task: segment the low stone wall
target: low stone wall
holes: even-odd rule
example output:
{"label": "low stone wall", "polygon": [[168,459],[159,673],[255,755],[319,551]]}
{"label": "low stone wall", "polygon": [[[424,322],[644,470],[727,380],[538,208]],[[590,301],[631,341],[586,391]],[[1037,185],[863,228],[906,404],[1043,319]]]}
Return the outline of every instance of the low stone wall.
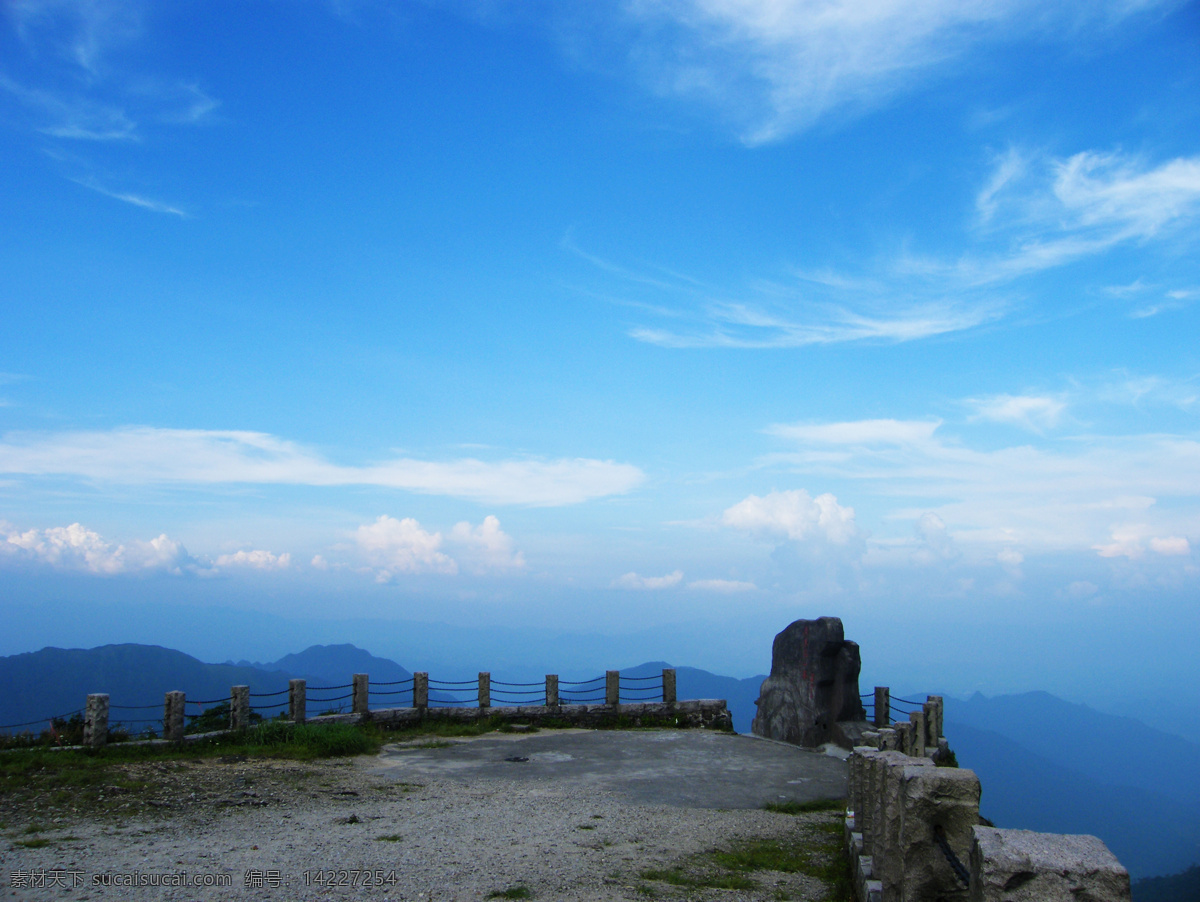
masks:
{"label": "low stone wall", "polygon": [[[1099,838],[996,829],[982,825],[979,815],[980,782],[973,770],[935,766],[934,757],[946,754],[945,738],[930,731],[928,706],[921,714],[924,725],[904,724],[864,734],[865,745],[854,748],[849,760],[849,794],[845,828],[846,843],[854,867],[856,895],[861,902],[956,902],[1130,902],[1129,874]],[[930,696],[930,701],[940,710],[940,699]],[[940,713],[936,715],[936,733],[940,733]]]}

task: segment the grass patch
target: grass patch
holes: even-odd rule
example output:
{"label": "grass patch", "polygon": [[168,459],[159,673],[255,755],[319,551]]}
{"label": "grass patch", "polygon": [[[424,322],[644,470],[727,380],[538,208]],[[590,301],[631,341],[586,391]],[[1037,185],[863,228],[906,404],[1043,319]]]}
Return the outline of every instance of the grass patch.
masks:
{"label": "grass patch", "polygon": [[[642,871],[639,875],[642,880],[662,883],[687,890],[706,888],[736,890],[750,890],[759,886],[750,875],[761,871],[803,875],[820,881],[825,887],[824,902],[854,902],[849,860],[842,846],[842,825],[837,817],[829,817],[828,813],[840,810],[841,806],[825,802],[810,810],[789,810],[788,813],[816,815],[793,838],[783,839],[776,838],[745,841],[726,848],[690,856],[674,867]],[[776,898],[788,898],[784,889],[776,889]],[[653,892],[653,885],[642,884]]]}
{"label": "grass patch", "polygon": [[679,867],[669,869],[645,870],[640,875],[643,879],[656,881],[683,888],[709,888],[739,890],[749,890],[757,888],[757,882],[741,874],[703,872],[705,871],[686,872]]}
{"label": "grass patch", "polygon": [[806,802],[798,802],[792,801],[767,803],[762,807],[766,810],[777,813],[792,815],[831,811],[844,811],[846,804],[845,800],[815,800]]}
{"label": "grass patch", "polygon": [[579,830],[595,830],[597,825],[593,825],[587,824],[589,825],[581,825],[576,828]]}
{"label": "grass patch", "polygon": [[532,891],[527,887],[523,885],[516,885],[503,890],[499,890],[489,893],[487,898],[492,899],[531,899],[533,896]]}
{"label": "grass patch", "polygon": [[391,842],[400,842],[403,837],[399,834],[389,834],[376,837],[376,841]]}

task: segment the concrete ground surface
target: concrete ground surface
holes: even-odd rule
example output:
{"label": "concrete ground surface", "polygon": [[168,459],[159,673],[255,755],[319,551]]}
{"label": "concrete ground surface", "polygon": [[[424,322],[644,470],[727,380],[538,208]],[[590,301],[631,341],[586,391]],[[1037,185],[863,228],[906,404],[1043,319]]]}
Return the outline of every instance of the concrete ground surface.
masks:
{"label": "concrete ground surface", "polygon": [[[149,801],[143,807],[95,813],[60,805],[6,812],[0,832],[0,897],[24,900],[179,900],[263,900],[283,902],[349,898],[475,902],[504,897],[577,902],[660,900],[824,900],[827,886],[817,877],[797,872],[753,871],[753,883],[739,889],[673,885],[655,874],[713,872],[706,853],[764,839],[813,850],[839,829],[836,810],[791,816],[763,810],[763,802],[844,796],[846,764],[836,758],[763,740],[704,731],[545,731],[533,734],[492,734],[465,740],[421,740],[388,746],[377,756],[307,762],[239,757],[122,765],[130,778],[148,781]],[[191,885],[150,885],[182,874]],[[195,886],[197,879],[222,879],[224,886]]]}
{"label": "concrete ground surface", "polygon": [[518,782],[544,781],[602,789],[635,804],[721,809],[756,809],[773,802],[805,802],[846,797],[847,766],[841,757],[755,737],[704,730],[595,731],[570,729],[524,734],[488,734],[476,738],[406,743],[386,747],[372,770],[401,780],[448,779],[471,783],[494,780]]}

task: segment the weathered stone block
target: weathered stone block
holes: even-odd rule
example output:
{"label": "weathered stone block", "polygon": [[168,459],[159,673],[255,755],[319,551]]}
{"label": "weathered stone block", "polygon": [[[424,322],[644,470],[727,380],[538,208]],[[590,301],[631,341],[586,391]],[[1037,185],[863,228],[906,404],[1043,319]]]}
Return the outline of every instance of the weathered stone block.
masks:
{"label": "weathered stone block", "polygon": [[834,617],[823,617],[816,620],[797,620],[778,634],[773,642],[771,674],[762,684],[752,731],[757,735],[808,747],[816,747],[834,740],[834,725],[840,721],[865,722],[866,715],[859,696],[858,679],[861,666],[858,644],[845,640],[841,620]]}
{"label": "weathered stone block", "polygon": [[1129,902],[1131,895],[1129,873],[1100,839],[1094,836],[1047,834],[1023,830],[996,829],[977,825],[973,829],[973,841],[970,854],[970,902]]}
{"label": "weathered stone block", "polygon": [[890,869],[901,889],[897,898],[905,902],[924,902],[929,899],[967,901],[967,886],[960,878],[938,842],[939,835],[945,840],[954,856],[965,866],[972,845],[973,829],[979,822],[980,781],[971,770],[935,767],[931,763],[921,766],[910,765],[899,769],[899,805],[898,866]]}
{"label": "weathered stone block", "polygon": [[872,814],[872,840],[869,844],[875,862],[876,878],[882,881],[885,902],[902,899],[898,893],[903,881],[904,868],[903,847],[903,820],[906,784],[904,778],[906,769],[933,769],[932,760],[914,758],[897,751],[878,752],[872,759],[872,777],[875,808]]}
{"label": "weathered stone block", "polygon": [[231,686],[230,729],[236,731],[246,730],[249,726],[250,712],[249,686],[243,685]]}

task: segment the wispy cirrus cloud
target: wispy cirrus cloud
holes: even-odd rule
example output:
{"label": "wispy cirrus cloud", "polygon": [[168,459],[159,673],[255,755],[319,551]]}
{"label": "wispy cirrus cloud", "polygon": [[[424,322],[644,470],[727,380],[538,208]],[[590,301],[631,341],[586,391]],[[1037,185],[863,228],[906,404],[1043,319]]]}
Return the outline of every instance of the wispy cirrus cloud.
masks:
{"label": "wispy cirrus cloud", "polygon": [[[1126,243],[1145,244],[1175,236],[1200,217],[1200,155],[1158,162],[1116,151],[1085,150],[1065,158],[1010,149],[996,159],[993,174],[975,201],[980,215],[979,247],[952,261],[910,254],[896,261],[898,275],[942,280],[960,289],[993,286],[1102,254]],[[1139,281],[1115,291],[1126,294],[1142,290]]]}
{"label": "wispy cirrus cloud", "polygon": [[441,461],[399,458],[358,466],[338,465],[297,444],[264,433],[131,427],[104,432],[36,433],[10,433],[0,440],[0,472],[8,475],[57,476],[114,484],[168,483],[202,485],[249,483],[324,486],[368,485],[496,503],[541,506],[567,505],[634,490],[645,478],[641,470],[633,465],[585,458],[482,460],[467,458]]}
{"label": "wispy cirrus cloud", "polygon": [[103,195],[150,211],[172,215],[182,218],[188,218],[188,214],[183,210],[170,204],[128,192],[114,191],[104,187],[92,180],[72,179],[77,184]]}
{"label": "wispy cirrus cloud", "polygon": [[968,399],[965,403],[975,410],[972,419],[1016,425],[1031,432],[1041,433],[1058,425],[1067,406],[1067,402],[1060,397],[1001,394],[987,397]]}
{"label": "wispy cirrus cloud", "polygon": [[608,56],[606,39],[624,48],[626,64],[656,94],[697,100],[714,110],[751,146],[780,139],[830,117],[862,114],[949,72],[970,68],[974,53],[989,46],[1022,39],[1082,42],[1113,27],[1126,27],[1129,19],[1142,11],[1175,5],[1173,0],[1102,0],[1095,2],[1076,0],[1049,5],[1027,0],[931,0],[916,5],[877,0],[632,0],[620,6],[624,21],[613,22],[598,13],[579,17],[567,33],[573,53],[590,44]]}
{"label": "wispy cirrus cloud", "polygon": [[[645,273],[634,267],[617,264],[579,248],[573,241],[564,240],[563,247],[619,283],[615,302],[660,320],[658,325],[636,325],[627,333],[637,341],[673,348],[793,348],[854,342],[900,343],[969,330],[998,319],[1006,311],[1007,301],[999,297],[948,296],[921,286],[919,291],[864,276],[850,276],[824,271],[815,274],[796,270],[787,283],[760,279],[737,288],[716,288],[683,274],[660,268]],[[651,300],[630,300],[627,291],[649,292]]]}

